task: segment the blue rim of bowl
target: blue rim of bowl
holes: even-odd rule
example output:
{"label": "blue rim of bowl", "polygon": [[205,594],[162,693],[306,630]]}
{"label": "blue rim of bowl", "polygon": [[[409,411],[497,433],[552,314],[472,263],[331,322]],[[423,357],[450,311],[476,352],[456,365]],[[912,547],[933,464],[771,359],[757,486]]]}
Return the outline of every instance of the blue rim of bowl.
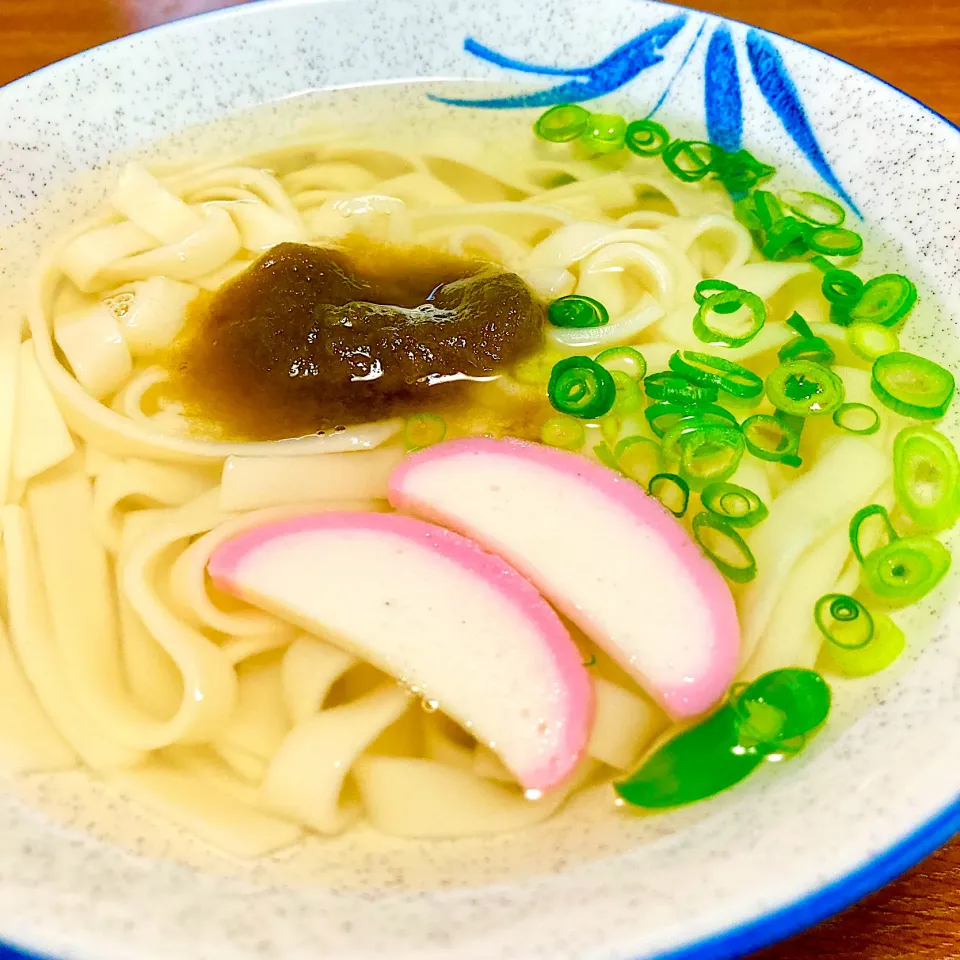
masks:
{"label": "blue rim of bowl", "polygon": [[[960,797],[957,798],[907,836],[845,875],[813,892],[771,912],[695,942],[648,956],[647,960],[734,960],[783,941],[839,913],[893,881],[951,840],[960,830]],[[260,0],[196,15],[147,28],[52,63],[0,87],[2,92],[29,78],[42,74],[66,62],[81,58],[94,50],[122,43],[134,36],[172,29],[185,21],[225,19],[250,15],[262,4],[293,7],[310,4],[314,0]],[[680,10],[693,10],[717,20],[753,28],[841,63],[912,102],[959,134],[960,126],[900,88],[842,58],[782,34],[732,18],[669,3],[663,5]],[[0,960],[57,960],[49,954],[37,954],[0,940]],[[641,955],[634,960],[646,960]]]}

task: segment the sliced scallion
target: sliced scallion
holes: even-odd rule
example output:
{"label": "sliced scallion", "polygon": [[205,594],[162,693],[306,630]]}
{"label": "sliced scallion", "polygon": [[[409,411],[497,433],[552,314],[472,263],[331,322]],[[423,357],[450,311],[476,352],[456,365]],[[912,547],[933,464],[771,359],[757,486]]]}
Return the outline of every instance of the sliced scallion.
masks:
{"label": "sliced scallion", "polygon": [[879,517],[884,527],[887,542],[891,543],[897,540],[898,536],[890,521],[888,512],[882,504],[870,504],[856,512],[850,520],[848,536],[854,555],[860,564],[864,564],[865,554],[862,546],[861,531],[864,523],[873,516]]}
{"label": "sliced scallion", "polygon": [[663,506],[677,517],[682,517],[686,511],[689,501],[689,488],[684,478],[672,473],[660,473],[655,475],[649,480],[648,493],[659,501]]}
{"label": "sliced scallion", "polygon": [[850,271],[839,269],[830,269],[824,275],[821,288],[826,299],[832,303],[849,308],[855,304],[861,295],[864,287],[863,281],[855,274]]}
{"label": "sliced scallion", "polygon": [[578,450],[582,448],[586,438],[585,429],[579,420],[569,416],[559,415],[547,419],[541,428],[540,438],[544,444],[561,449],[570,450]]}
{"label": "sliced scallion", "polygon": [[770,191],[758,190],[753,195],[753,203],[756,215],[761,227],[765,230],[769,230],[773,225],[784,217],[783,207],[777,196]]}
{"label": "sliced scallion", "polygon": [[743,421],[742,428],[747,449],[754,457],[771,462],[785,462],[786,458],[794,456],[799,446],[800,435],[786,423],[774,416],[766,414],[756,414]]}
{"label": "sliced scallion", "polygon": [[405,449],[411,452],[416,451],[440,442],[445,438],[447,426],[443,418],[437,415],[428,413],[422,413],[408,416],[404,422],[403,437]]}
{"label": "sliced scallion", "polygon": [[736,471],[745,450],[745,441],[740,429],[731,425],[703,423],[697,429],[684,433],[680,439],[680,474],[692,485],[698,488],[710,482],[727,480]]}
{"label": "sliced scallion", "polygon": [[760,183],[773,176],[777,172],[775,168],[758,160],[748,150],[742,149],[733,153],[728,153],[723,157],[716,174],[718,178],[730,193],[736,195],[752,189]]}
{"label": "sliced scallion", "polygon": [[598,461],[612,470],[619,470],[618,465],[615,457],[606,443],[602,442],[593,447],[593,452]]}
{"label": "sliced scallion", "polygon": [[552,142],[568,142],[577,139],[584,131],[590,116],[590,111],[583,107],[575,104],[559,104],[549,109],[538,118],[534,125],[534,133],[541,139]]}
{"label": "sliced scallion", "polygon": [[603,326],[609,322],[608,312],[602,303],[593,298],[580,295],[569,295],[554,300],[549,306],[547,316],[549,322],[554,326],[560,328],[589,328]]}
{"label": "sliced scallion", "polygon": [[874,629],[871,639],[865,646],[851,649],[832,644],[824,651],[828,665],[832,665],[841,673],[850,677],[862,677],[874,674],[890,666],[905,650],[905,637],[903,632],[890,617],[881,612],[874,612],[872,616]]}
{"label": "sliced scallion", "polygon": [[832,419],[837,426],[850,434],[865,436],[877,433],[880,428],[880,417],[876,410],[868,405],[860,403],[844,403],[834,411]]}
{"label": "sliced scallion", "polygon": [[960,459],[954,446],[946,436],[927,425],[904,427],[894,440],[894,479],[897,501],[906,514],[922,529],[933,532],[950,528],[960,519]]}
{"label": "sliced scallion", "polygon": [[763,379],[741,365],[727,359],[693,351],[675,351],[669,360],[670,369],[700,385],[711,385],[738,398],[749,399],[759,396],[763,391]]}
{"label": "sliced scallion", "polygon": [[650,374],[644,380],[644,389],[648,397],[653,400],[693,403],[707,402],[714,403],[718,398],[719,392],[716,386],[695,383],[687,378],[679,375],[672,371],[665,371],[660,373]]}
{"label": "sliced scallion", "polygon": [[843,594],[832,593],[822,596],[815,605],[814,619],[819,630],[830,643],[847,650],[856,650],[867,646],[874,634],[874,623],[873,618],[865,606],[853,597]]}
{"label": "sliced scallion", "polygon": [[710,173],[717,170],[725,152],[717,145],[703,141],[674,140],[662,152],[663,161],[672,174],[684,182],[695,182],[701,180]]}
{"label": "sliced scallion", "polygon": [[872,368],[871,387],[874,394],[888,407],[901,415],[916,419],[927,420],[938,419],[944,415],[953,397],[955,387],[954,374],[929,359],[901,351],[882,355],[875,360]]}
{"label": "sliced scallion", "polygon": [[847,342],[854,353],[861,358],[870,361],[889,353],[894,353],[900,350],[899,338],[893,329],[875,323],[858,322],[848,326],[846,334]]}
{"label": "sliced scallion", "polygon": [[656,156],[662,153],[670,141],[670,134],[664,126],[650,119],[632,121],[627,127],[625,134],[625,143],[628,149],[635,154],[642,157],[649,157]]}
{"label": "sliced scallion", "polygon": [[878,276],[872,279],[865,284],[856,303],[850,309],[850,315],[855,322],[868,322],[891,326],[896,324],[912,309],[917,299],[917,289],[910,279],[900,274],[892,273]]}
{"label": "sliced scallion", "polygon": [[822,338],[814,336],[794,338],[778,350],[778,357],[781,361],[802,360],[825,365],[833,362],[835,358],[834,351],[828,342]]}
{"label": "sliced scallion", "polygon": [[659,437],[663,437],[667,431],[681,419],[690,416],[698,416],[708,422],[727,422],[737,425],[737,420],[733,413],[718,405],[710,403],[700,403],[694,404],[665,401],[651,405],[643,412],[654,434]]}
{"label": "sliced scallion", "polygon": [[634,380],[639,381],[645,376],[647,368],[646,360],[638,350],[629,346],[618,346],[605,349],[595,358],[596,362],[612,373],[620,372],[625,374]]}
{"label": "sliced scallion", "polygon": [[616,152],[624,146],[627,126],[625,119],[618,114],[591,113],[588,118],[585,127],[580,135],[580,142],[594,152],[602,154]]}
{"label": "sliced scallion", "polygon": [[915,535],[901,538],[873,551],[864,558],[862,570],[863,582],[873,593],[891,605],[900,606],[915,603],[930,593],[948,572],[951,562],[951,554],[940,541],[929,535]]}
{"label": "sliced scallion", "polygon": [[692,523],[693,535],[700,547],[725,577],[738,583],[747,583],[755,577],[757,570],[755,558],[743,538],[728,521],[707,511],[702,511],[695,516]]}
{"label": "sliced scallion", "polygon": [[[763,327],[766,319],[766,308],[761,299],[754,294],[740,289],[713,294],[701,303],[693,322],[693,332],[701,342],[714,346],[740,347],[754,338]],[[718,315],[724,315],[728,318],[725,323],[718,321]]]}
{"label": "sliced scallion", "polygon": [[616,399],[616,387],[612,374],[586,356],[573,356],[560,361],[554,365],[547,388],[548,397],[551,404],[558,412],[584,419],[600,418],[610,411]]}
{"label": "sliced scallion", "polygon": [[780,364],[767,378],[765,387],[767,396],[774,406],[788,414],[803,416],[831,414],[844,400],[844,389],[842,380],[824,365],[804,360],[790,360]]}
{"label": "sliced scallion", "polygon": [[652,477],[663,469],[663,460],[660,445],[649,438],[638,436],[630,436],[619,441],[613,451],[618,467],[622,473],[647,489]]}
{"label": "sliced scallion", "polygon": [[730,482],[714,482],[705,487],[700,494],[702,504],[706,510],[722,518],[734,527],[752,527],[764,520],[768,514],[768,509],[757,494],[745,487]]}
{"label": "sliced scallion", "polygon": [[802,337],[811,339],[814,335],[809,325],[803,316],[795,311],[791,315],[785,322]]}
{"label": "sliced scallion", "polygon": [[827,256],[852,256],[861,252],[863,247],[863,241],[861,236],[855,232],[843,227],[826,226],[818,228],[810,232],[807,238],[807,242],[810,249]]}
{"label": "sliced scallion", "polygon": [[826,197],[811,191],[797,191],[789,190],[780,194],[780,199],[792,212],[817,226],[839,226],[844,222],[846,214],[842,206],[838,203]]}
{"label": "sliced scallion", "polygon": [[808,249],[809,225],[793,217],[787,216],[777,221],[767,230],[766,237],[761,249],[763,256],[770,260],[781,261],[804,254]]}
{"label": "sliced scallion", "polygon": [[616,392],[616,397],[612,411],[616,416],[624,416],[639,410],[643,402],[641,391],[638,382],[627,374],[619,370],[614,370],[610,372],[614,381]]}
{"label": "sliced scallion", "polygon": [[[736,285],[731,282],[713,278],[708,278],[697,283],[694,292],[694,299],[697,304],[702,304],[710,297],[716,294],[739,289]],[[741,308],[739,302],[733,302],[728,304],[721,304],[716,313],[731,313]]]}

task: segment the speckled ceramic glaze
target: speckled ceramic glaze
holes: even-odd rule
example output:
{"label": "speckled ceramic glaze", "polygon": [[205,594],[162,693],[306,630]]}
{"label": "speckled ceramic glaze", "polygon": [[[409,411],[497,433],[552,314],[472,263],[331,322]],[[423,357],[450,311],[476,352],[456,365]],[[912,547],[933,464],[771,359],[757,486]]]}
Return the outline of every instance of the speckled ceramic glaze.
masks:
{"label": "speckled ceramic glaze", "polygon": [[[935,601],[942,613],[883,688],[865,683],[852,723],[841,719],[802,756],[783,768],[769,767],[735,790],[697,808],[649,819],[609,817],[600,822],[576,810],[516,838],[426,844],[374,841],[363,832],[254,865],[236,864],[179,837],[78,773],[5,785],[0,800],[0,937],[30,952],[87,960],[282,960],[457,957],[461,960],[734,956],[801,928],[881,884],[945,840],[960,823],[960,620],[954,579]],[[569,100],[602,101],[633,116],[667,117],[674,129],[772,157],[799,183],[841,196],[880,233],[872,242],[872,266],[911,262],[924,298],[912,322],[925,352],[941,360],[956,348],[960,305],[960,132],[921,105],[840,61],[747,26],[643,0],[409,0],[267,0],[159,29],[78,56],[0,90],[0,230],[29,219],[16,244],[0,243],[0,310],[18,311],[23,279],[45,237],[97,203],[118,155],[200,122],[309,90],[418,78],[497,80],[496,89],[477,83],[445,110],[522,111]],[[242,123],[219,144],[243,145]]]}

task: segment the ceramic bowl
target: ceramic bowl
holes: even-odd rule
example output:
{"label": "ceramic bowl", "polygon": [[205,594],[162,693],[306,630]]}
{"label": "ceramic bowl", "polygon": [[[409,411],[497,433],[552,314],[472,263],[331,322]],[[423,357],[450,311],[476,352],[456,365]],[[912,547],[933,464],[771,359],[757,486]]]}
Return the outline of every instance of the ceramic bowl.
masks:
{"label": "ceramic bowl", "polygon": [[[79,774],[5,782],[0,803],[0,937],[25,952],[81,960],[201,960],[413,958],[716,958],[737,956],[796,931],[859,899],[946,841],[960,825],[960,617],[954,581],[937,600],[941,613],[882,686],[864,681],[855,717],[841,718],[802,756],[696,808],[651,818],[591,819],[573,812],[521,836],[479,841],[377,844],[361,835],[312,845],[303,855],[237,864],[191,843]],[[960,132],[930,110],[879,80],[815,50],[736,22],[647,0],[482,0],[267,0],[144,32],[52,66],[0,90],[0,229],[27,220],[17,245],[0,245],[0,308],[16,317],[25,272],[50,233],[96,204],[120,154],[233,112],[312,90],[427,78],[474,79],[461,109],[527,111],[564,101],[602,102],[635,116],[657,114],[680,130],[775,159],[793,183],[838,195],[871,226],[873,266],[909,262],[922,290],[912,329],[928,354],[941,360],[957,341],[960,294]],[[242,124],[219,145],[242,144]],[[393,86],[395,101],[424,94]]]}

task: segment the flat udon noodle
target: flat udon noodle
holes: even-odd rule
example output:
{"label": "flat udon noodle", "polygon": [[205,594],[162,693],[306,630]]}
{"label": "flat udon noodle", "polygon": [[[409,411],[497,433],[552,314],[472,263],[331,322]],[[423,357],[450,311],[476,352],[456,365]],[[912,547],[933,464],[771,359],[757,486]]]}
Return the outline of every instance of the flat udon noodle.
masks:
{"label": "flat udon noodle", "polygon": [[[794,333],[780,321],[809,300],[801,266],[761,263],[719,188],[675,181],[655,162],[623,155],[596,163],[571,159],[551,144],[498,146],[445,139],[414,153],[373,148],[361,140],[335,135],[250,157],[154,173],[128,166],[103,213],[73,230],[42,262],[28,302],[31,340],[21,345],[17,323],[0,340],[0,462],[10,641],[0,638],[7,697],[0,711],[0,761],[18,770],[66,768],[77,757],[174,823],[237,855],[256,856],[297,841],[304,829],[336,833],[364,814],[378,829],[402,836],[444,836],[517,829],[550,815],[582,782],[630,768],[664,729],[667,718],[601,656],[593,669],[598,713],[585,762],[567,788],[536,803],[527,802],[493,753],[345,650],[212,592],[204,568],[215,546],[247,525],[307,507],[380,509],[384,475],[401,451],[389,442],[401,427],[399,420],[359,427],[334,435],[271,443],[225,444],[194,437],[179,408],[152,408],[146,400],[165,375],[152,354],[180,328],[186,290],[215,289],[280,239],[327,243],[354,229],[376,238],[426,243],[497,262],[518,273],[545,296],[582,292],[608,304],[612,322],[599,332],[551,331],[551,349],[566,353],[624,342],[640,344],[652,370],[663,369],[676,345],[689,345],[695,283],[719,275],[757,292],[776,307],[762,335],[732,355],[763,360]],[[811,595],[850,581],[852,567],[838,534],[847,506],[829,504],[838,489],[864,503],[889,477],[871,458],[893,435],[889,417],[879,438],[818,442],[823,459],[772,504],[770,519],[750,535],[762,574],[738,599],[745,629],[745,676],[771,665],[813,661],[819,639],[792,626],[800,599],[785,586],[800,577]],[[110,370],[99,339],[77,337],[58,352],[53,337],[63,319],[105,305],[94,317],[114,353],[128,349],[132,369],[98,400],[71,374],[70,357],[84,370]],[[735,476],[767,501],[782,479],[776,470],[746,459]],[[30,741],[14,741],[8,704],[30,720]],[[643,416],[623,418],[617,438],[651,434]],[[798,525],[795,502],[827,508]],[[864,388],[858,370],[842,373],[851,393]],[[803,494],[803,485],[830,490],[831,498]],[[300,472],[285,467],[290,455],[305,455]],[[858,467],[835,482],[850,457]],[[816,325],[840,347],[835,328]],[[591,429],[584,453],[601,442]],[[366,449],[368,461],[341,456]],[[508,389],[531,389],[504,377]]]}

